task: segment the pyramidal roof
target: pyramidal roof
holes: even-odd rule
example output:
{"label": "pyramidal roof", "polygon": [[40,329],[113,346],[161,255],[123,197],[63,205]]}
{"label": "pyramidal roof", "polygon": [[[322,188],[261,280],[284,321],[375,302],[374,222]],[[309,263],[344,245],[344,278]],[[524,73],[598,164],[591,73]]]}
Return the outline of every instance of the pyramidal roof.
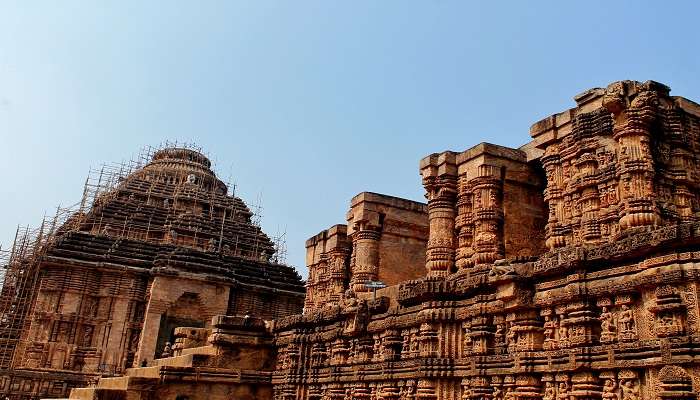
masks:
{"label": "pyramidal roof", "polygon": [[113,263],[157,270],[173,270],[212,274],[234,279],[241,278],[248,282],[260,280],[261,284],[276,286],[272,280],[293,291],[303,290],[301,279],[293,268],[271,262],[275,249],[273,242],[253,221],[253,214],[243,200],[228,193],[228,187],[212,172],[210,160],[200,152],[185,148],[171,147],[155,151],[148,163],[118,180],[113,186],[97,195],[89,208],[65,224],[67,228],[58,235],[47,256],[89,262]]}

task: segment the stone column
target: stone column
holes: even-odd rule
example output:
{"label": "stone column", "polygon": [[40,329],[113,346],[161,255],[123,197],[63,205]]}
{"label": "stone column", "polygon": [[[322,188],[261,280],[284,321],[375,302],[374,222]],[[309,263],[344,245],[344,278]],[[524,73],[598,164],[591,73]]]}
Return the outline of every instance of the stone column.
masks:
{"label": "stone column", "polygon": [[477,172],[478,176],[471,180],[474,210],[473,217],[475,234],[474,239],[474,248],[475,252],[473,259],[475,264],[489,263],[504,257],[503,229],[502,184],[502,175],[500,167],[488,165],[480,165]]}
{"label": "stone column", "polygon": [[419,332],[420,336],[417,338],[420,342],[419,348],[420,350],[420,356],[425,358],[436,357],[438,356],[439,338],[438,333],[436,328],[433,324],[425,322],[421,326]]}
{"label": "stone column", "polygon": [[515,343],[509,342],[508,345],[515,351],[537,351],[542,349],[544,328],[539,327],[538,316],[537,310],[522,309],[508,314],[507,319],[510,329],[507,335]]}
{"label": "stone column", "polygon": [[384,400],[388,400],[399,399],[400,395],[399,388],[397,387],[395,382],[388,381],[383,383],[381,387],[379,399],[380,398]]}
{"label": "stone column", "polygon": [[470,399],[476,400],[479,399],[488,399],[492,397],[493,389],[491,383],[487,377],[483,376],[475,376],[470,380],[469,391]]}
{"label": "stone column", "polygon": [[585,243],[596,243],[601,237],[600,225],[598,219],[598,212],[600,205],[598,186],[598,181],[596,174],[598,163],[594,153],[588,152],[581,155],[577,161],[579,184],[581,195],[579,199],[582,213],[581,223],[582,227],[582,238]]}
{"label": "stone column", "polygon": [[494,334],[492,321],[490,321],[488,317],[484,315],[480,315],[472,318],[469,337],[470,336],[472,344],[472,354],[478,354],[480,355],[487,354],[489,345],[492,341]]}
{"label": "stone column", "polygon": [[418,382],[416,394],[416,398],[420,400],[437,400],[437,393],[434,384],[430,380],[426,379],[420,379]]}
{"label": "stone column", "polygon": [[515,380],[515,397],[519,400],[538,400],[542,398],[540,386],[541,383],[539,378],[537,376],[524,374],[525,375],[518,375]]}
{"label": "stone column", "polygon": [[599,324],[598,316],[593,310],[593,304],[587,300],[578,300],[567,304],[566,309],[567,317],[561,321],[561,324],[566,327],[568,344],[572,347],[577,347],[591,345],[597,340],[596,328]]}
{"label": "stone column", "polygon": [[600,379],[594,375],[593,371],[587,371],[583,372],[578,372],[573,375],[571,380],[572,384],[569,400],[597,400],[602,398],[603,393],[603,389],[600,383]]}
{"label": "stone column", "polygon": [[152,310],[150,303],[144,321],[141,338],[138,351],[135,357],[135,364],[140,365],[143,360],[149,363],[152,362],[155,357],[156,344],[158,336],[162,314],[161,312]]}
{"label": "stone column", "polygon": [[654,190],[653,186],[654,170],[653,160],[649,144],[650,140],[650,126],[656,117],[658,104],[658,90],[663,89],[657,84],[648,83],[639,85],[629,82],[616,82],[608,87],[602,104],[614,115],[613,137],[617,142],[617,149],[618,157],[616,174],[618,178],[618,183],[621,207],[620,228],[624,229],[642,226],[656,225],[660,219],[658,211],[654,203]]}
{"label": "stone column", "polygon": [[556,145],[551,145],[546,148],[544,155],[541,159],[546,175],[547,181],[547,185],[544,192],[544,199],[547,204],[549,212],[548,221],[546,228],[546,245],[550,249],[564,246],[566,243],[564,229],[562,225],[563,217],[563,195],[562,166],[558,146]]}
{"label": "stone column", "polygon": [[381,234],[381,227],[371,223],[367,220],[356,221],[355,230],[352,234],[352,238],[354,251],[354,265],[351,266],[352,271],[351,286],[352,290],[357,293],[370,290],[365,287],[365,283],[373,280],[377,280],[378,276],[379,262],[379,241]]}
{"label": "stone column", "polygon": [[398,331],[394,329],[388,329],[381,334],[382,343],[381,343],[382,361],[395,361],[399,359],[402,345],[402,337]]}
{"label": "stone column", "polygon": [[429,234],[427,249],[426,266],[428,276],[445,276],[449,274],[455,263],[455,248],[456,243],[455,230],[457,179],[457,170],[455,162],[455,153],[446,152],[439,154],[434,154],[421,160],[421,172],[428,202]]}
{"label": "stone column", "polygon": [[304,307],[305,312],[310,312],[315,310],[315,304],[317,281],[317,265],[309,265],[309,275],[306,284],[306,293]]}
{"label": "stone column", "polygon": [[349,249],[340,247],[330,250],[329,255],[328,272],[330,276],[329,283],[329,298],[331,303],[338,303],[342,297],[345,290],[345,283],[347,278],[346,263],[349,253]]}
{"label": "stone column", "polygon": [[457,245],[455,265],[458,270],[467,268],[473,265],[472,257],[474,253],[473,242],[474,231],[473,218],[473,196],[466,174],[459,175],[458,191],[456,204],[457,208],[456,226],[457,238]]}

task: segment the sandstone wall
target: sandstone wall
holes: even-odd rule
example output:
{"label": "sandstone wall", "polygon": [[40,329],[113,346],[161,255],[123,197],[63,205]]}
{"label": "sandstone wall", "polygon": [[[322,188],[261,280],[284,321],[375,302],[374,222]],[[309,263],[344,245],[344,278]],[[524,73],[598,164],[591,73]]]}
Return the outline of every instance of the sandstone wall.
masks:
{"label": "sandstone wall", "polygon": [[419,277],[424,274],[425,253],[427,234],[427,217],[425,204],[395,197],[368,192],[364,192],[355,196],[351,201],[351,207],[347,215],[348,236],[353,240],[353,254],[351,258],[351,287],[356,292],[369,291],[363,286],[366,281],[380,281],[387,285],[393,285],[405,280]]}
{"label": "sandstone wall", "polygon": [[371,281],[380,281],[387,285],[395,285],[403,281],[419,277],[424,274],[427,228],[427,218],[425,204],[395,197],[367,192],[363,192],[354,197],[346,217],[348,225],[336,225],[319,233],[306,241],[306,262],[309,269],[305,310],[310,311],[331,304],[339,304],[348,289],[358,293],[370,292],[365,283]]}
{"label": "sandstone wall", "polygon": [[276,399],[459,399],[463,400],[564,399],[644,400],[696,399],[700,389],[700,372],[696,348],[700,338],[700,212],[697,183],[700,172],[700,106],[685,99],[668,96],[668,88],[658,83],[623,81],[576,96],[577,107],[536,123],[532,128],[533,142],[515,150],[483,143],[462,153],[450,152],[429,155],[420,164],[428,201],[429,234],[425,276],[378,291],[378,299],[347,293],[339,302],[275,322],[278,363],[273,379]]}

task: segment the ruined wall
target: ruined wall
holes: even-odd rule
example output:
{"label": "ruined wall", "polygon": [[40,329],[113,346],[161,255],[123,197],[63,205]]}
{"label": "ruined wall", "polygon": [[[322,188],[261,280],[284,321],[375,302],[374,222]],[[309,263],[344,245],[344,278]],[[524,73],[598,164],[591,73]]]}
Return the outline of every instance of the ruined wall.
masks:
{"label": "ruined wall", "polygon": [[430,226],[425,276],[380,291],[376,301],[349,293],[339,302],[305,314],[280,319],[275,323],[278,363],[273,379],[276,399],[446,399],[478,400],[545,399],[665,400],[695,399],[700,391],[700,365],[696,362],[699,336],[700,226],[697,199],[699,106],[687,100],[668,96],[668,88],[654,82],[641,83],[624,81],[576,96],[578,107],[533,125],[533,141],[518,150],[483,144],[462,153],[451,152],[429,155],[420,164],[427,195]]}
{"label": "ruined wall", "polygon": [[64,265],[47,265],[42,273],[30,326],[22,350],[17,352],[14,365],[18,368],[45,368],[61,370],[92,372],[118,372],[133,362],[142,325],[149,279],[145,274],[124,274],[107,270],[93,270],[77,267],[66,269]]}
{"label": "ruined wall", "polygon": [[353,251],[350,262],[351,278],[351,287],[356,293],[370,291],[363,284],[368,281],[380,281],[387,285],[393,285],[405,280],[422,276],[424,271],[427,225],[426,208],[425,204],[395,197],[368,192],[362,192],[351,199],[351,207],[347,215],[348,236],[352,239]]}
{"label": "ruined wall", "polygon": [[37,274],[26,301],[19,308],[11,290],[3,290],[0,313],[4,318],[13,318],[13,329],[0,324],[0,339],[3,355],[11,354],[12,363],[4,363],[0,375],[0,394],[9,395],[12,400],[45,397],[66,397],[71,388],[83,386],[101,375],[123,375],[128,368],[160,357],[168,342],[174,342],[174,328],[185,326],[206,327],[215,315],[236,314],[271,319],[301,312],[303,304],[303,283],[294,268],[273,262],[274,244],[251,220],[252,214],[243,201],[228,194],[226,186],[211,172],[209,159],[190,149],[167,148],[155,152],[147,164],[127,175],[109,178],[112,183],[98,188],[92,203],[73,214],[47,238],[37,242],[32,259],[13,260],[17,276],[27,273]]}
{"label": "ruined wall", "polygon": [[307,293],[305,299],[304,310],[310,310],[320,307],[329,302],[336,303],[341,299],[348,286],[350,275],[349,265],[352,245],[351,240],[347,235],[347,225],[336,225],[323,231],[306,241],[306,263],[309,273],[306,286]]}
{"label": "ruined wall", "polygon": [[364,192],[353,197],[346,219],[349,225],[336,225],[319,233],[306,241],[306,263],[309,270],[305,308],[308,312],[326,305],[339,303],[348,289],[358,293],[370,292],[365,283],[369,281],[380,281],[387,285],[394,285],[402,281],[419,277],[424,273],[427,232],[427,217],[425,204],[395,197],[368,192]]}
{"label": "ruined wall", "polygon": [[543,229],[546,219],[545,205],[542,197],[543,179],[536,166],[526,163],[526,152],[484,143],[462,153],[448,152],[433,154],[420,161],[420,169],[428,200],[428,211],[430,226],[426,268],[429,276],[444,276],[461,269],[506,258],[525,258],[539,255],[545,251]]}
{"label": "ruined wall", "polygon": [[209,328],[178,329],[178,348],[176,356],[157,359],[148,367],[130,369],[125,376],[119,377],[102,378],[89,387],[79,388],[71,391],[70,398],[77,399],[110,400],[118,399],[199,400],[265,400],[273,398],[271,375],[275,365],[275,350],[272,344],[272,335],[264,320],[255,317],[219,315],[206,323]]}
{"label": "ruined wall", "polygon": [[700,150],[700,129],[697,118],[700,113],[697,105],[684,99],[668,96],[669,88],[656,82],[623,81],[612,84],[606,89],[593,89],[575,97],[579,107],[552,116],[533,125],[531,132],[534,139],[528,146],[533,154],[538,152],[547,176],[546,198],[550,213],[547,228],[547,245],[551,249],[563,246],[611,242],[636,228],[657,226],[697,220],[699,184],[698,167],[698,154]]}

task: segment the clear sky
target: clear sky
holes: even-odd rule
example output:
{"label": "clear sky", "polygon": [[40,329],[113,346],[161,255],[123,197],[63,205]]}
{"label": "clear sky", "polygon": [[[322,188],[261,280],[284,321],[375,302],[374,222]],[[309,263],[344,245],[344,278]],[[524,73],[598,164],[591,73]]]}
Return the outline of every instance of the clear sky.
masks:
{"label": "clear sky", "polygon": [[0,1],[0,216],[0,241],[7,247],[17,224],[38,224],[46,209],[79,201],[88,168],[133,157],[142,147],[167,140],[194,141],[211,154],[224,178],[231,170],[240,195],[250,203],[262,192],[263,228],[270,234],[287,228],[288,261],[304,273],[304,240],[335,223],[342,223],[352,195],[362,191],[374,191],[422,201],[423,193],[417,166],[420,158],[435,151],[466,149],[483,140],[512,147],[527,143],[529,126],[539,119],[573,106],[573,95],[620,79],[657,80],[672,87],[672,92],[700,102],[700,34],[697,27],[700,5],[698,1],[511,1],[219,1],[16,1]]}

